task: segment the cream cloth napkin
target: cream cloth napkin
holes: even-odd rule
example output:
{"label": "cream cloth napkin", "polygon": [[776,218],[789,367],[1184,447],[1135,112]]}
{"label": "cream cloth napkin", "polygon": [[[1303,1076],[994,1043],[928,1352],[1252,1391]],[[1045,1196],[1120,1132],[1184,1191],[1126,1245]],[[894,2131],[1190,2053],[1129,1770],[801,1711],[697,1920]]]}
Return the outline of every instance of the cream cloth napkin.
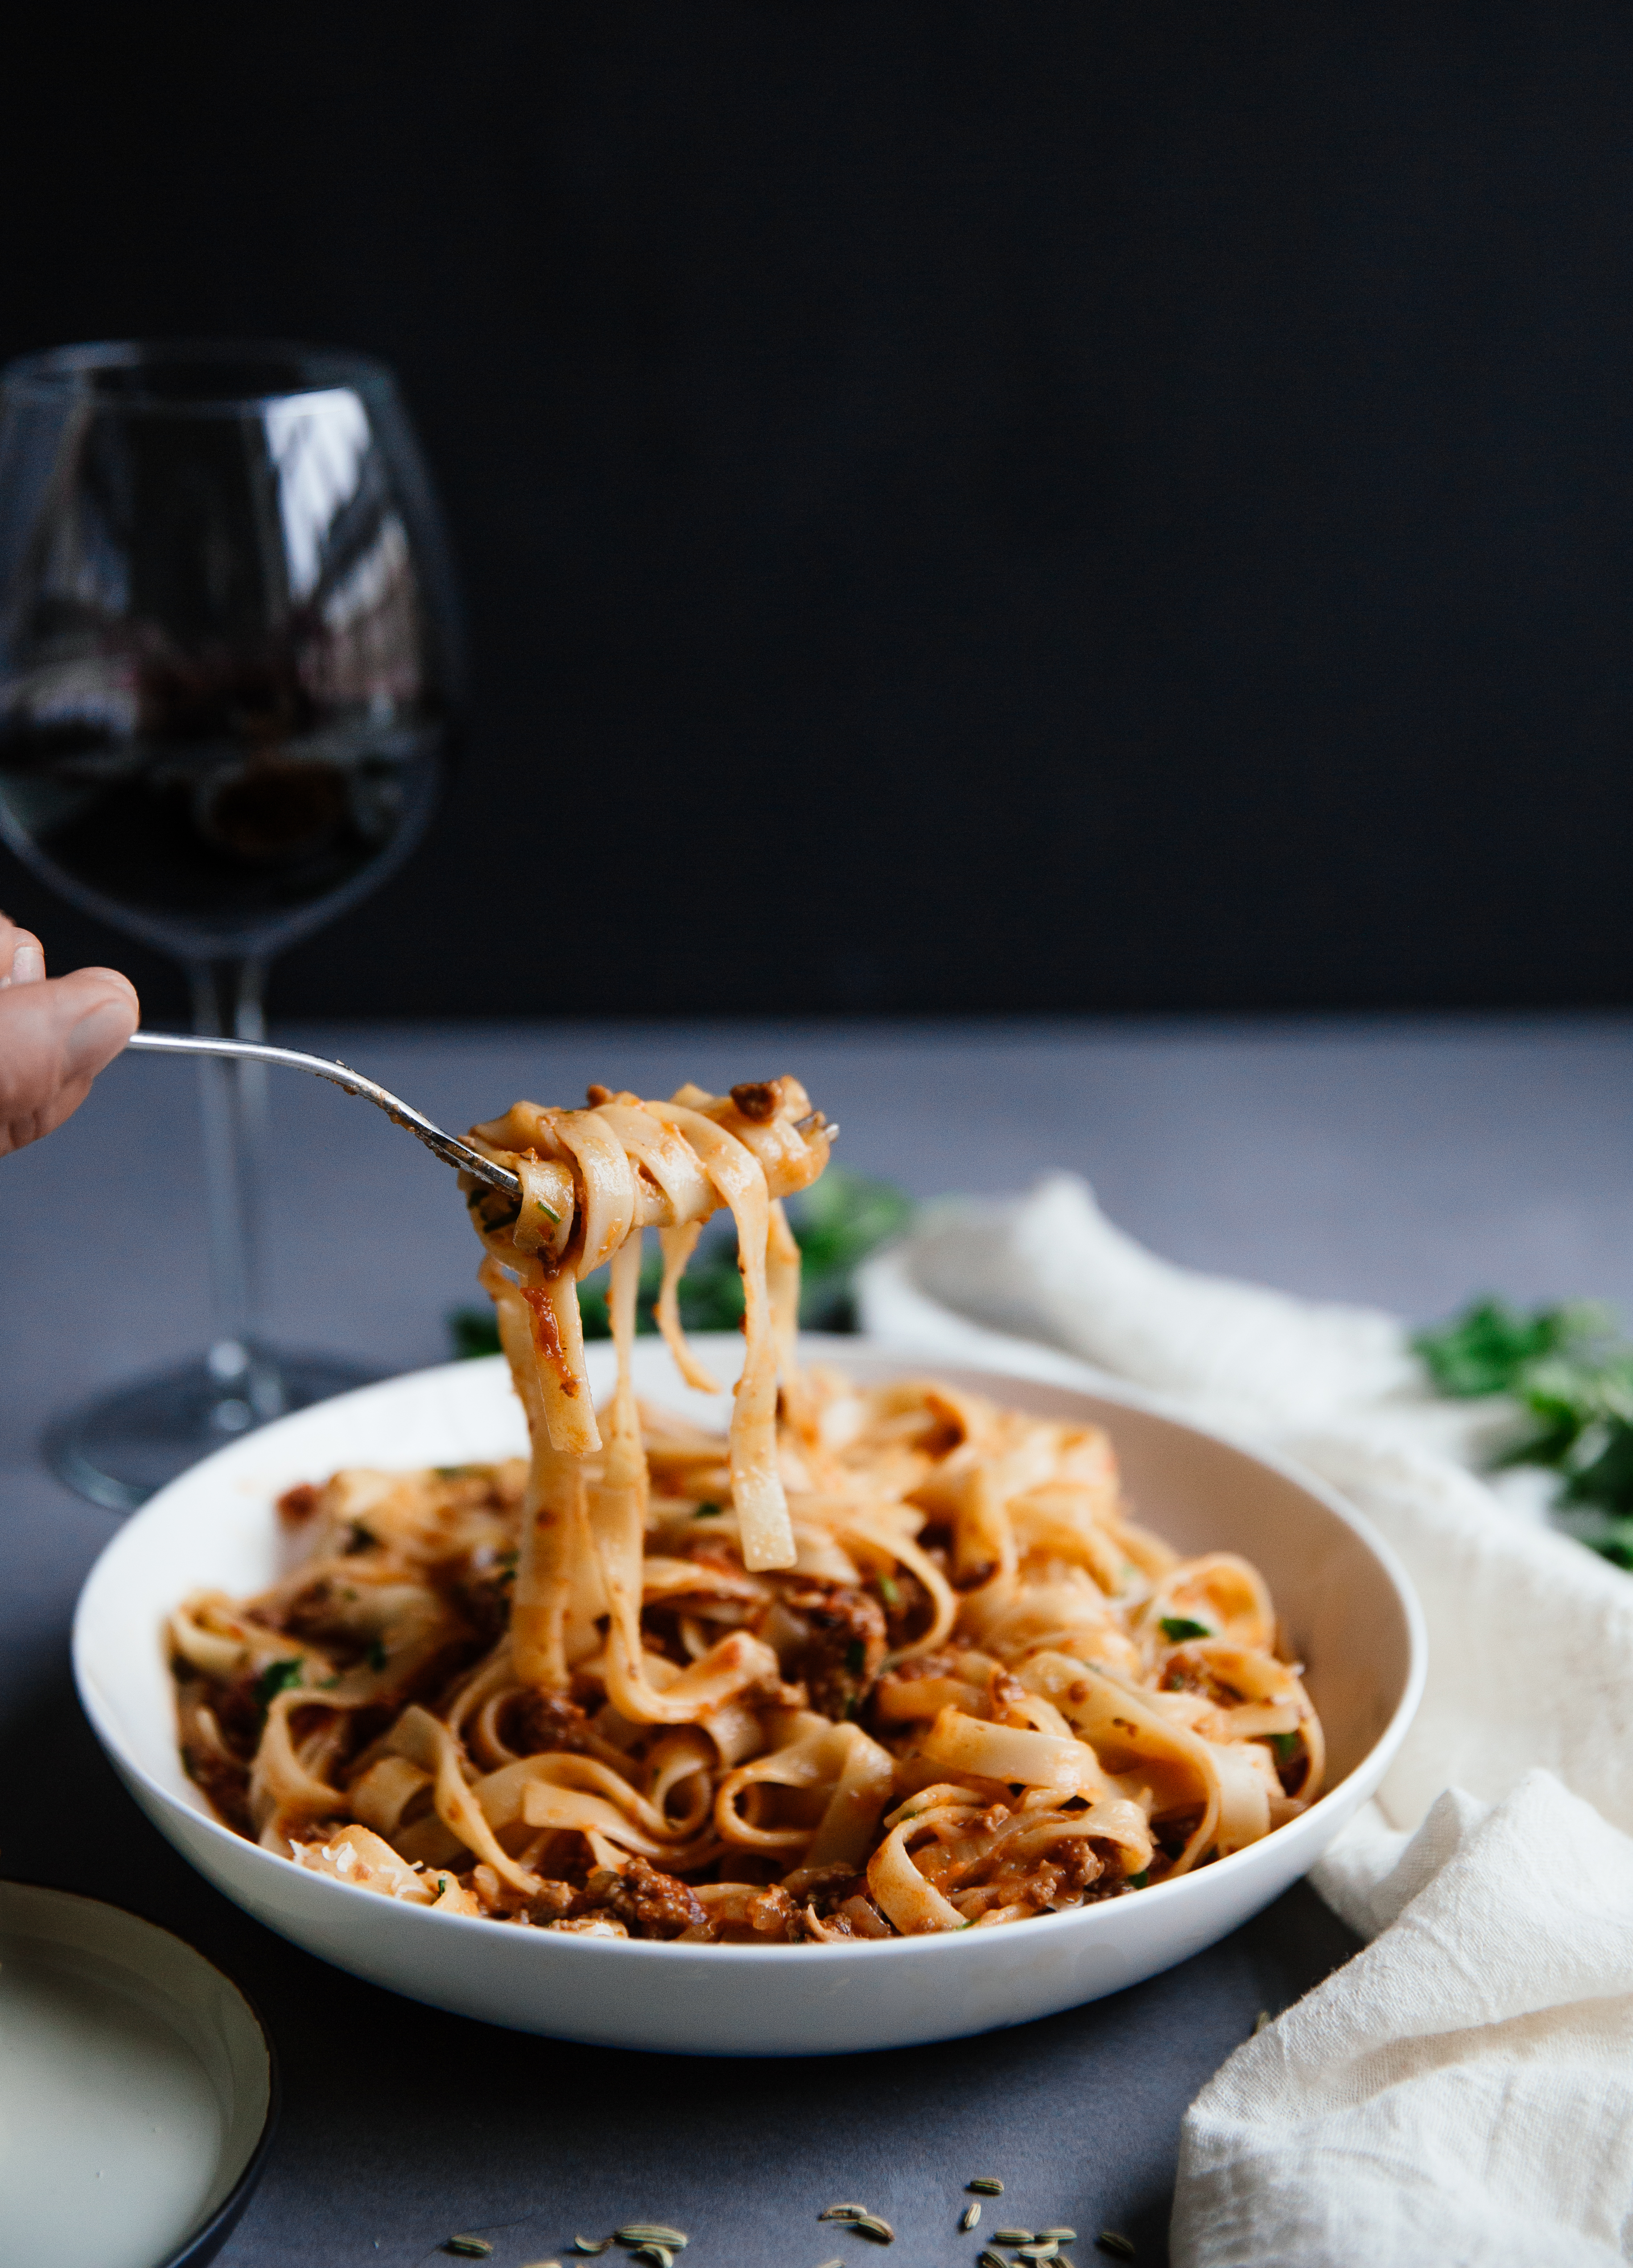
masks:
{"label": "cream cloth napkin", "polygon": [[1314,1872],[1316,1888],[1371,1944],[1228,2061],[1186,2118],[1172,2240],[1179,2268],[1344,2268],[1633,2260],[1633,1580],[1540,1524],[1535,1485],[1494,1490],[1472,1471],[1510,1414],[1429,1395],[1398,1319],[1199,1275],[1161,1261],[1108,1223],[1081,1180],[1057,1174],[1022,1200],[935,1206],[905,1243],[867,1266],[858,1283],[863,1327],[874,1336],[934,1356],[1088,1383],[1109,1374],[1162,1393],[1193,1415],[1270,1441],[1341,1487],[1394,1543],[1415,1584],[1430,1633],[1428,1688],[1416,1721],[1378,1794]]}

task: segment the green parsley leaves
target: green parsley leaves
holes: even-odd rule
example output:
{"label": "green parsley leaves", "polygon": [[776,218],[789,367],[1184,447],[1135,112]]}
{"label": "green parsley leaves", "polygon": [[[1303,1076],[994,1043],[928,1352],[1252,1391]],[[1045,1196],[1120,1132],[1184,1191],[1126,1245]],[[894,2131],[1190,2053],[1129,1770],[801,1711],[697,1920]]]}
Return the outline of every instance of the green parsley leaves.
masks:
{"label": "green parsley leaves", "polygon": [[280,1692],[300,1683],[303,1675],[303,1660],[298,1656],[269,1663],[255,1678],[254,1689],[255,1697],[263,1712]]}
{"label": "green parsley leaves", "polygon": [[1190,1618],[1174,1616],[1162,1618],[1160,1627],[1165,1638],[1174,1644],[1192,1639],[1208,1638],[1214,1634],[1207,1625]]}
{"label": "green parsley leaves", "polygon": [[1500,1466],[1533,1465],[1560,1476],[1555,1498],[1557,1523],[1616,1565],[1633,1571],[1633,1347],[1618,1336],[1615,1312],[1598,1303],[1580,1302],[1524,1312],[1485,1298],[1440,1326],[1418,1333],[1411,1343],[1439,1393],[1459,1399],[1508,1395],[1531,1421],[1531,1429],[1497,1458]]}
{"label": "green parsley leaves", "polygon": [[450,1312],[446,1318],[454,1359],[470,1359],[499,1354],[501,1347],[497,1317],[491,1307],[462,1307]]}
{"label": "green parsley leaves", "polygon": [[1506,1393],[1523,1395],[1535,1366],[1557,1358],[1576,1367],[1591,1363],[1592,1349],[1615,1333],[1615,1319],[1612,1310],[1598,1303],[1578,1302],[1524,1313],[1493,1297],[1476,1301],[1449,1322],[1415,1334],[1411,1343],[1439,1393],[1451,1398],[1475,1398]]}

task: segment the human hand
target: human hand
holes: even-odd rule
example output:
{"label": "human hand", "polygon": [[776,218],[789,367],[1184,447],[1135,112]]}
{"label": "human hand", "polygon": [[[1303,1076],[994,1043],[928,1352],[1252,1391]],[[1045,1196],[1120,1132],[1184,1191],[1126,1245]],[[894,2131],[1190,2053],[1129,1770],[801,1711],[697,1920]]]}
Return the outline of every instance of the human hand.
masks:
{"label": "human hand", "polygon": [[86,968],[58,979],[47,979],[43,950],[37,939],[0,914],[0,1157],[36,1139],[59,1126],[83,1101],[97,1072],[122,1050],[139,1023],[139,1004],[135,989],[122,974],[106,968]]}

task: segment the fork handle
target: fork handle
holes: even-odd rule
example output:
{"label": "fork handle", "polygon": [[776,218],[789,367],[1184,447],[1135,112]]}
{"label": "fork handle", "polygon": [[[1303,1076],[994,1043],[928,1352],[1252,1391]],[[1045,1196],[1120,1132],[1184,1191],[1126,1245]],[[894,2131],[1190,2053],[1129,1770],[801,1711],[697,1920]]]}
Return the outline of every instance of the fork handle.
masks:
{"label": "fork handle", "polygon": [[383,1086],[336,1061],[270,1044],[225,1037],[137,1031],[127,1042],[127,1049],[256,1061],[303,1071],[337,1086],[347,1094],[366,1098],[412,1134],[445,1164],[470,1173],[487,1184],[519,1200],[522,1192],[519,1177],[445,1131]]}

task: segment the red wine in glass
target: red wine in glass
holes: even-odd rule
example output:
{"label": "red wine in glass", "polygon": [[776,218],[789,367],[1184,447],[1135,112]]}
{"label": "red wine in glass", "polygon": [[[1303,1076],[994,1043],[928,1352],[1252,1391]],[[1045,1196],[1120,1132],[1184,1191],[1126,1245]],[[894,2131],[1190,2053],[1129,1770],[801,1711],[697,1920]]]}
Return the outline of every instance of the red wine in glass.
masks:
{"label": "red wine in glass", "polygon": [[[402,860],[425,828],[450,757],[462,688],[457,613],[442,526],[424,463],[389,372],[367,357],[275,344],[181,342],[78,346],[29,357],[0,372],[0,835],[29,866],[70,900],[181,960],[189,977],[196,1029],[260,1036],[264,971],[272,954],[368,893]],[[130,1385],[52,1425],[47,1451],[63,1478],[100,1502],[127,1510],[211,1446],[369,1374],[344,1359],[270,1349],[258,1333],[253,1188],[262,1067],[201,1062],[215,1312],[210,1350],[195,1365]]]}

